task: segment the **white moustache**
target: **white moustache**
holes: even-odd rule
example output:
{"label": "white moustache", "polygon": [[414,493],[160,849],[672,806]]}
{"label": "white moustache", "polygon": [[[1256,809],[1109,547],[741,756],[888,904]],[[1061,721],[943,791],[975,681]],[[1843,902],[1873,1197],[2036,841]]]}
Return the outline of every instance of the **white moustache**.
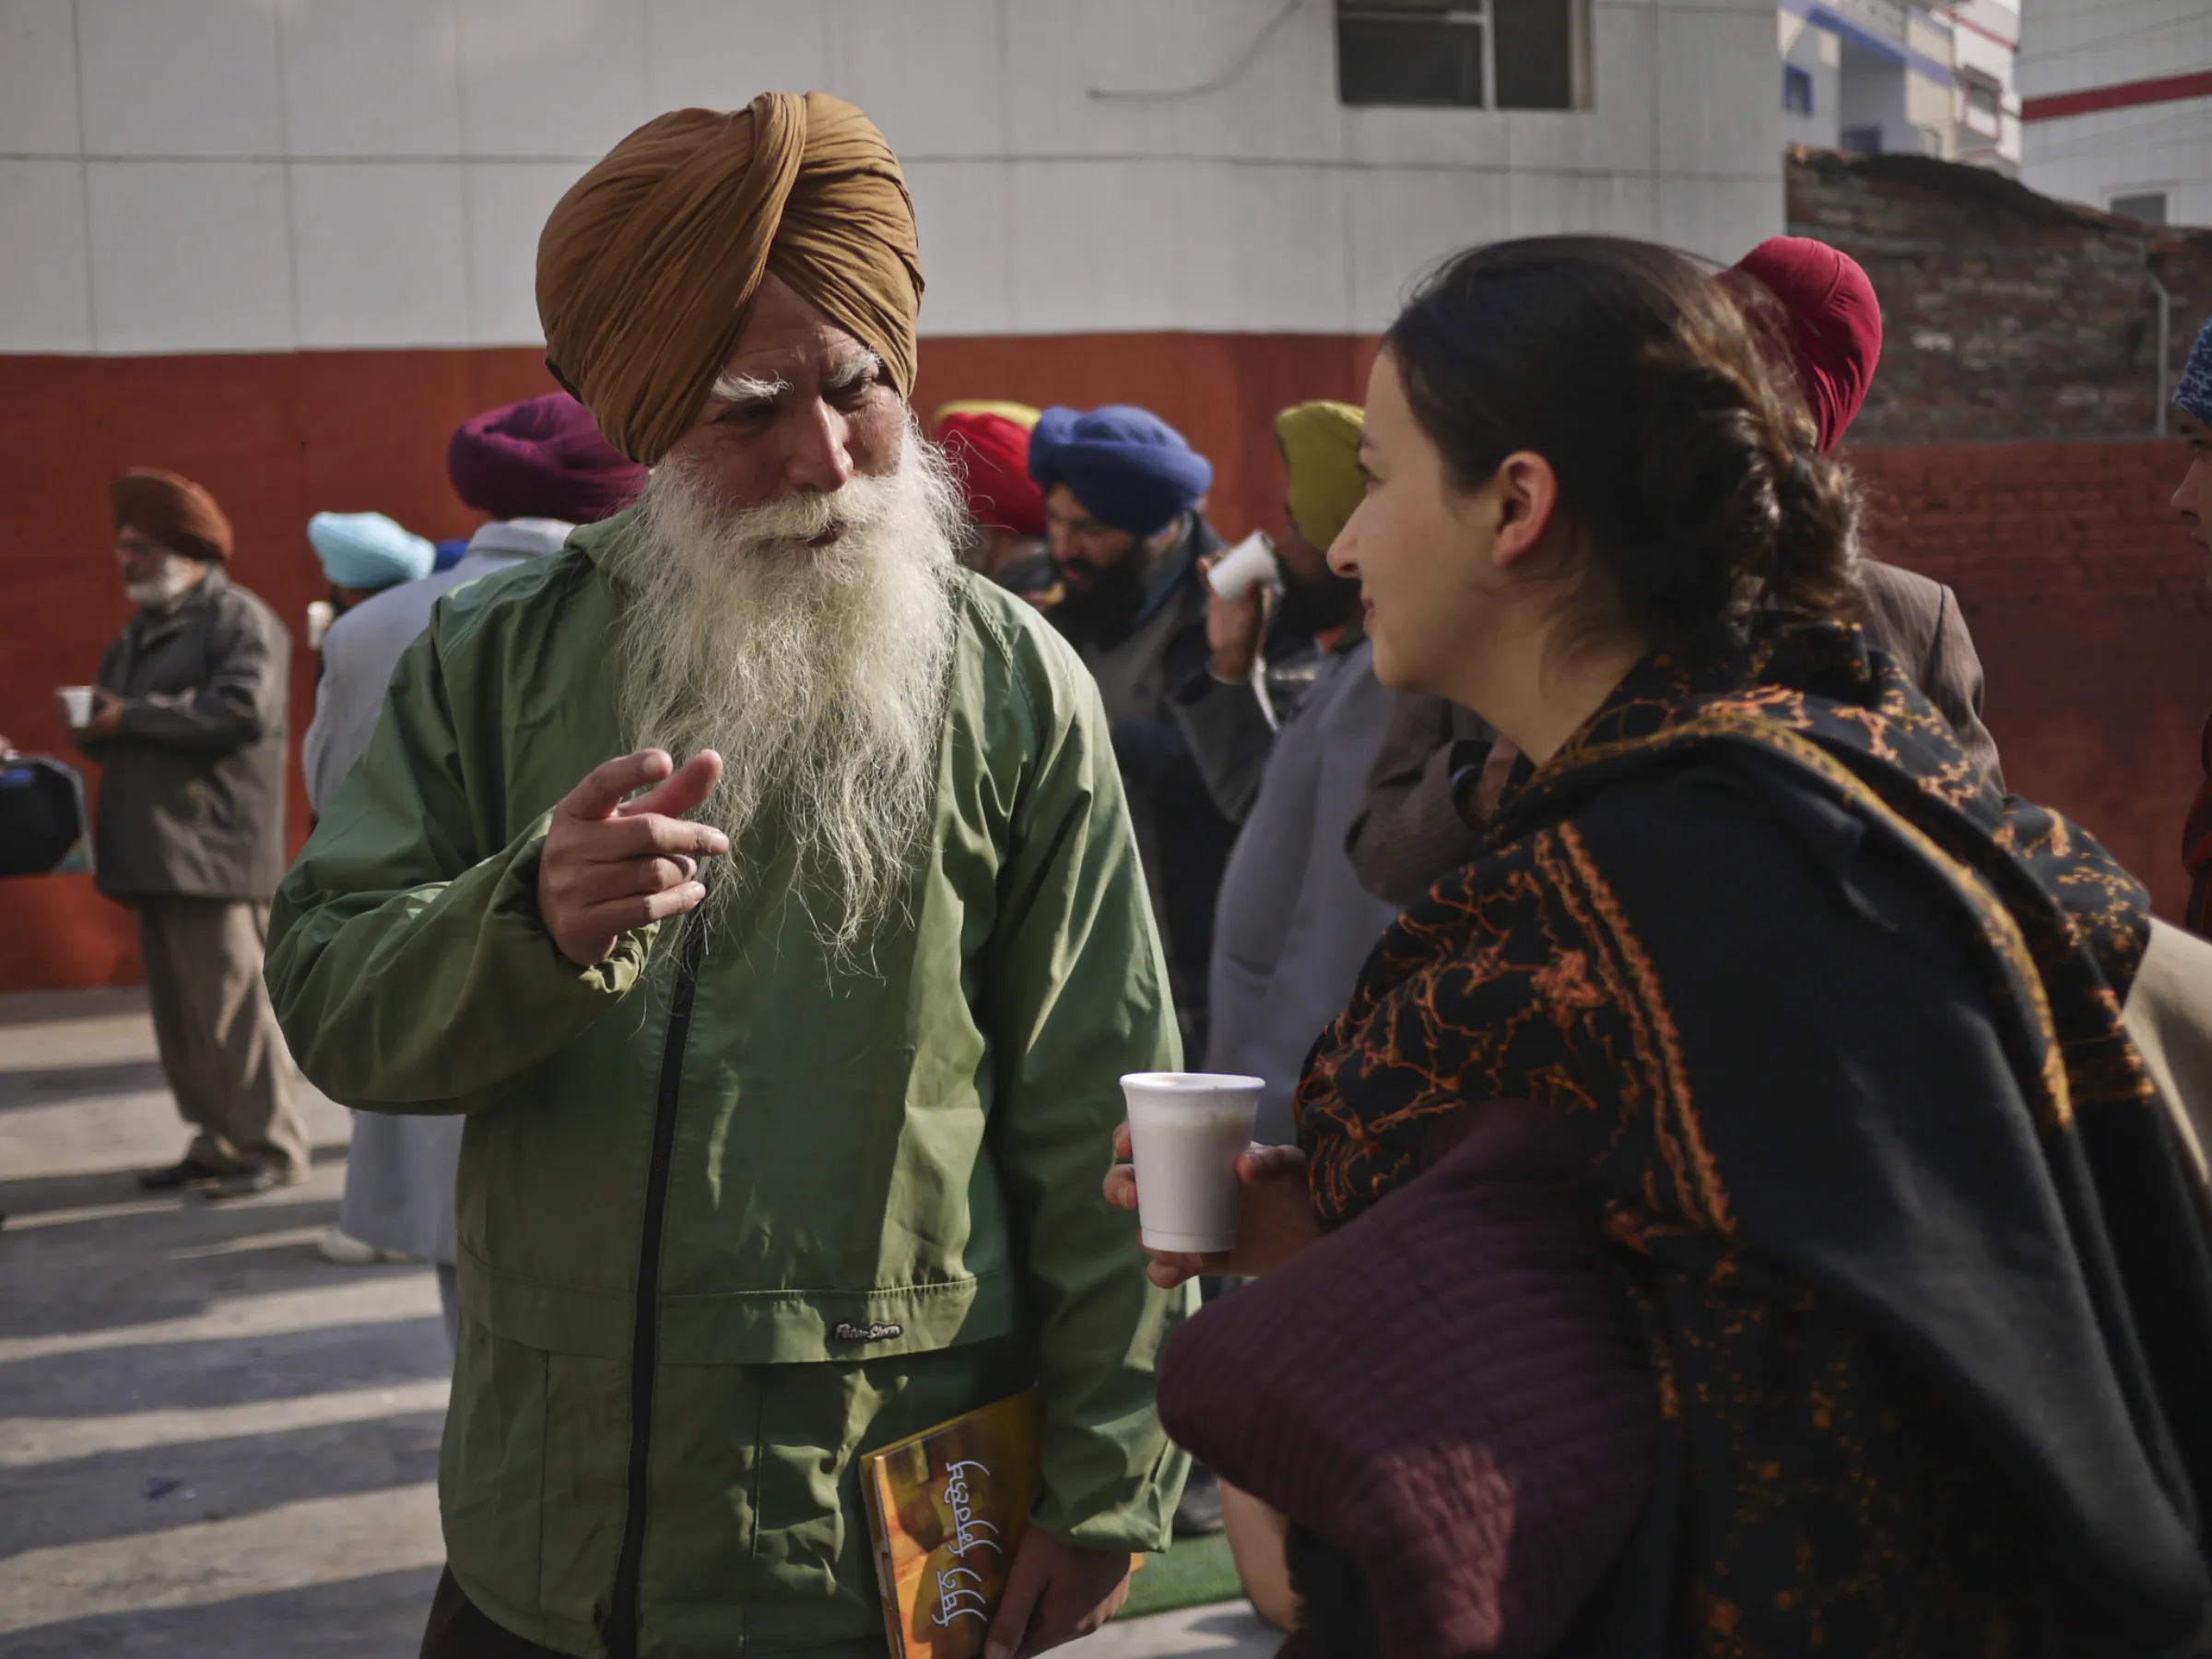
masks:
{"label": "white moustache", "polygon": [[812,491],[732,512],[723,525],[724,535],[736,543],[763,550],[804,546],[836,532],[841,536],[868,534],[882,527],[900,507],[903,485],[898,474],[877,477],[857,474],[834,491]]}

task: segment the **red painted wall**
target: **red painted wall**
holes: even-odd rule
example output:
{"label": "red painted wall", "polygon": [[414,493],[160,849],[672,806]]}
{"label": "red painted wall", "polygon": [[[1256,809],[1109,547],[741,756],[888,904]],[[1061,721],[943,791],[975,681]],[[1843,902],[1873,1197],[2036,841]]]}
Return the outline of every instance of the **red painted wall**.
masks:
{"label": "red painted wall", "polygon": [[[324,587],[302,530],[312,511],[376,509],[434,538],[464,535],[477,521],[447,488],[442,455],[452,428],[475,410],[549,387],[536,352],[520,349],[100,359],[0,356],[0,444],[10,488],[8,528],[0,537],[0,731],[26,749],[68,752],[51,709],[52,687],[86,680],[128,610],[110,557],[105,484],[130,465],[161,465],[196,478],[218,495],[238,531],[234,575],[295,624],[294,742],[312,710],[312,663],[297,633],[304,607]],[[2182,467],[2179,445],[2093,444],[1862,451],[1854,459],[1880,498],[1875,547],[1959,587],[1990,674],[1990,717],[2016,788],[2070,810],[2105,839],[2171,909],[2180,901],[2174,847],[2189,792],[2195,725],[2212,701],[2212,618],[2202,567],[2162,504]],[[1354,336],[1165,335],[925,340],[916,404],[924,412],[953,397],[1145,404],[1180,427],[1217,465],[1211,515],[1226,533],[1280,523],[1284,481],[1270,423],[1276,409],[1307,397],[1360,398],[1374,343]],[[130,982],[139,976],[132,919],[77,877],[0,883],[0,991]],[[293,832],[304,834],[305,805],[294,784]]]}
{"label": "red painted wall", "polygon": [[2212,563],[2185,536],[2169,500],[2188,465],[2185,445],[2171,441],[1864,449],[1850,456],[1871,497],[1868,550],[1955,586],[1987,673],[1986,720],[1998,742],[2009,788],[2075,817],[2151,888],[2160,914],[2177,917],[2188,886],[2178,861],[2182,821],[2199,782],[2197,737],[2212,703]]}

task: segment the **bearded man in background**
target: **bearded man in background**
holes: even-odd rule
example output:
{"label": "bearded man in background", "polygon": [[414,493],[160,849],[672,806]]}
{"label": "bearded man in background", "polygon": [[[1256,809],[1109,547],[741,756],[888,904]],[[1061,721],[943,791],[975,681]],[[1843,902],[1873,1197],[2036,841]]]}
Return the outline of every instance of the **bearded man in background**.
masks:
{"label": "bearded man in background", "polygon": [[1041,1485],[990,1643],[1000,1659],[1096,1628],[1124,1595],[1131,1551],[1163,1547],[1183,1470],[1151,1414],[1154,1359],[1183,1304],[1149,1288],[1131,1234],[1099,1193],[1122,1073],[1179,1063],[1161,959],[1099,700],[1079,663],[1030,606],[957,565],[958,500],[909,415],[921,281],[911,206],[894,156],[861,112],[826,95],[766,94],[742,112],[677,111],[634,132],[561,200],[540,240],[538,291],[550,365],[620,450],[654,468],[637,508],[576,532],[564,551],[453,594],[399,665],[378,733],[281,889],[268,977],[306,1072],[339,1100],[371,1111],[467,1113],[458,1194],[461,1338],[440,1485],[450,1565],[432,1607],[425,1653],[881,1653],[884,1641],[855,1454],[1034,1384],[1041,1396]]}

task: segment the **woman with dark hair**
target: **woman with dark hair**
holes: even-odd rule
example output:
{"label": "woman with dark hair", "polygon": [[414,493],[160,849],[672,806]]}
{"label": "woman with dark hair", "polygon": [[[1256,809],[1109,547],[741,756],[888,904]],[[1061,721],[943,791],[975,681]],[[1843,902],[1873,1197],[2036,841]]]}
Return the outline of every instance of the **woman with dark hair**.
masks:
{"label": "woman with dark hair", "polygon": [[[1170,1430],[1226,1478],[1287,1512],[1309,1637],[1326,1653],[1646,1654],[2176,1654],[2198,1652],[2212,1605],[2197,1518],[2212,1465],[2212,1275],[2192,1182],[2119,1010],[2148,932],[2144,890],[2074,825],[1988,787],[1942,719],[1853,624],[1855,490],[1735,304],[1688,258],[1633,241],[1554,237],[1464,253],[1426,283],[1389,331],[1370,382],[1362,457],[1371,482],[1331,559],[1362,582],[1379,677],[1475,709],[1524,752],[1478,861],[1445,879],[1385,935],[1345,1013],[1317,1043],[1297,1100],[1301,1145],[1247,1158],[1243,1234],[1224,1257],[1156,1257],[1155,1278],[1228,1271],[1265,1275],[1192,1322],[1168,1351],[1159,1405]],[[1125,1165],[1108,1190],[1135,1204]]]}

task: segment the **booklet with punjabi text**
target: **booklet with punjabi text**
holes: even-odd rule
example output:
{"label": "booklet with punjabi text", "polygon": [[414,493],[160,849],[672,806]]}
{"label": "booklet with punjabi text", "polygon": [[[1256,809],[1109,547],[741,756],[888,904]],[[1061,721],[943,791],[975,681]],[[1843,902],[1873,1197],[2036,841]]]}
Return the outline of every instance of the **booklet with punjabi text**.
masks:
{"label": "booklet with punjabi text", "polygon": [[1038,1487],[1040,1405],[1034,1389],[973,1410],[943,1424],[864,1455],[860,1474],[873,1535],[891,1659],[976,1659],[1005,1589]]}

